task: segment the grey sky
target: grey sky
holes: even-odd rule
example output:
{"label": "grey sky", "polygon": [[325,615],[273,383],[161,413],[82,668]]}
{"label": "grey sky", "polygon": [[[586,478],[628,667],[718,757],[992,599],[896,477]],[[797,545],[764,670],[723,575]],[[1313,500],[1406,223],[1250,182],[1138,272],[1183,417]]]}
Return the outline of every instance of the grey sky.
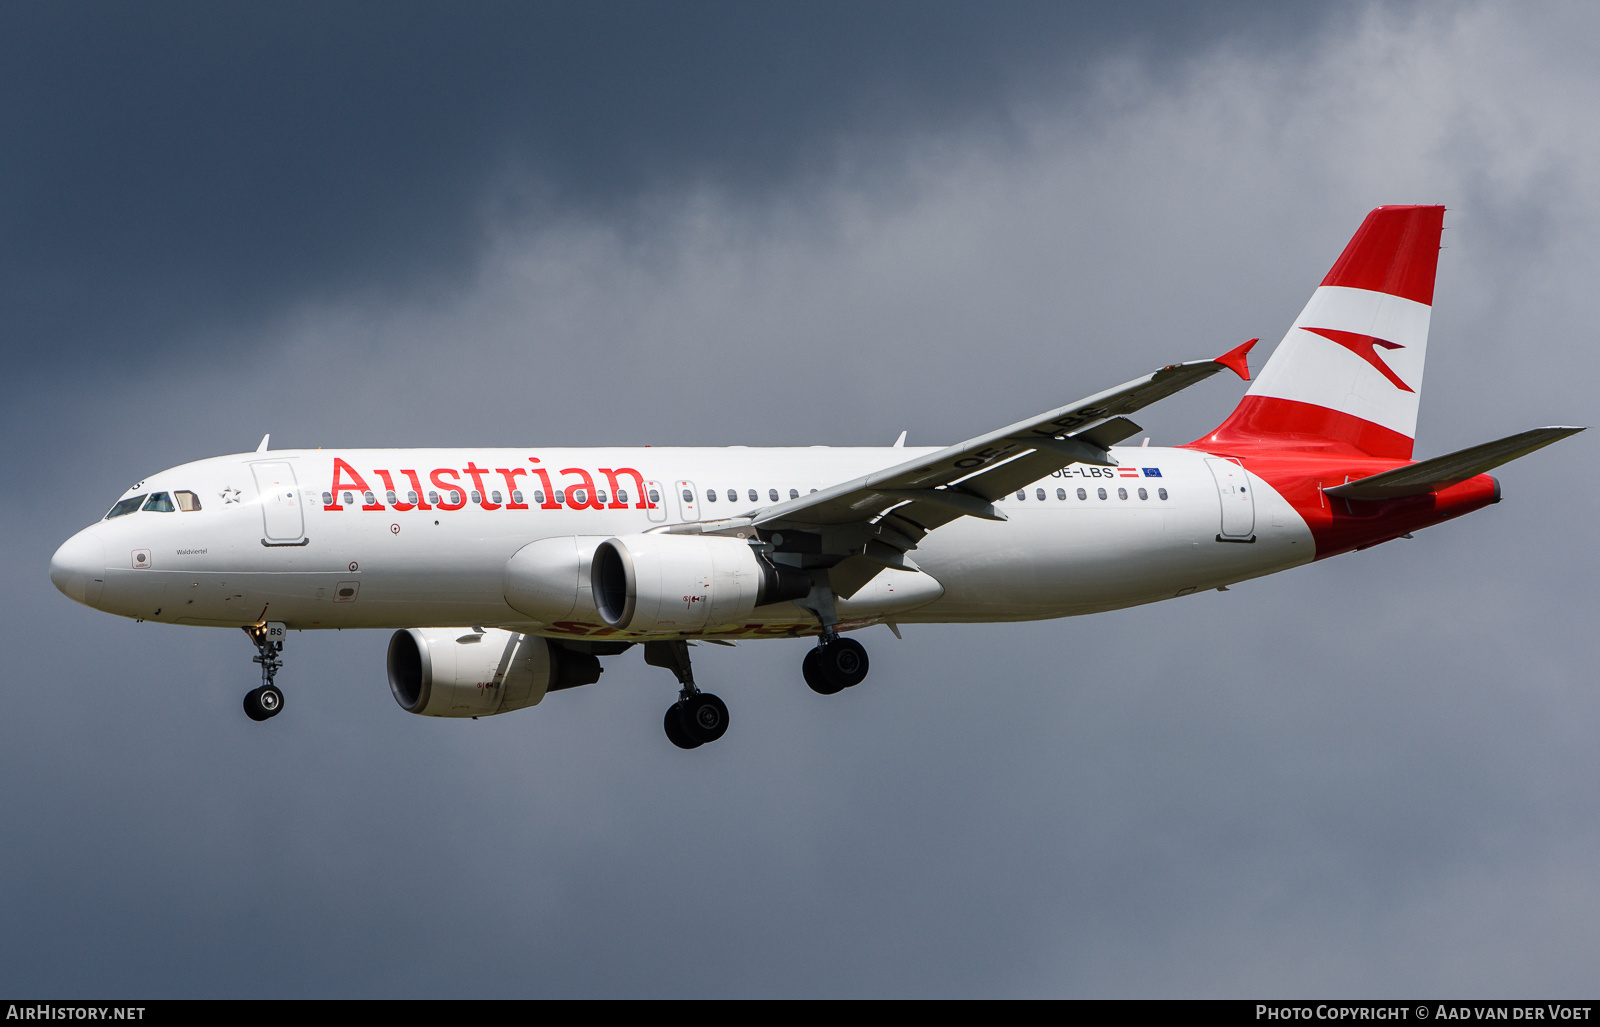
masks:
{"label": "grey sky", "polygon": [[[0,293],[10,377],[4,691],[0,696],[0,987],[12,993],[152,995],[1561,995],[1592,991],[1600,833],[1595,750],[1592,442],[1585,435],[1504,470],[1505,503],[1407,541],[1207,595],[1087,620],[866,632],[874,672],[865,686],[826,700],[804,689],[792,641],[697,653],[700,682],[729,701],[733,728],[717,746],[680,754],[659,731],[672,679],[626,653],[596,686],[555,695],[537,709],[463,725],[405,716],[386,694],[382,633],[296,634],[286,650],[286,713],[262,729],[238,710],[254,669],[236,633],[132,624],[72,605],[48,584],[48,554],[144,473],[273,438],[276,445],[657,444],[946,442],[1258,334],[1271,347],[1368,209],[1380,203],[1445,202],[1448,214],[1417,451],[1427,456],[1540,424],[1596,422],[1589,320],[1600,224],[1595,16],[1581,5],[1360,7],[1312,24],[1238,5],[1199,17],[1183,5],[1134,5],[1101,19],[1038,5],[634,9],[591,15],[348,7],[220,16],[205,8],[8,9],[0,36]],[[1140,418],[1157,445],[1188,441],[1220,421],[1242,390],[1216,379]]]}

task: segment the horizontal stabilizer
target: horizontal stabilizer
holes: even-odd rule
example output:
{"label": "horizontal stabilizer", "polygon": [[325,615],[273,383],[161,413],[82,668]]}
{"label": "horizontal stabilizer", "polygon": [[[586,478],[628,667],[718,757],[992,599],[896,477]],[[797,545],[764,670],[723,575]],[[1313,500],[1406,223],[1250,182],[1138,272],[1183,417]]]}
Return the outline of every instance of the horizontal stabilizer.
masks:
{"label": "horizontal stabilizer", "polygon": [[1326,495],[1355,500],[1386,500],[1433,493],[1471,478],[1584,430],[1580,427],[1555,426],[1538,428],[1446,455],[1415,463],[1355,481],[1324,489]]}

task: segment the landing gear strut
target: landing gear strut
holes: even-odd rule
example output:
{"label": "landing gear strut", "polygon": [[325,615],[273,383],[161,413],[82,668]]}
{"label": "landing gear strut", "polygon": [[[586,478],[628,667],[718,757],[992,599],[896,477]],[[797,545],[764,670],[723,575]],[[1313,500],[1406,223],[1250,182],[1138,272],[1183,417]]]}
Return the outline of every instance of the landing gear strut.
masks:
{"label": "landing gear strut", "polygon": [[727,730],[729,719],[727,707],[717,696],[699,691],[694,683],[687,642],[683,640],[666,642],[648,642],[644,644],[646,664],[672,670],[680,684],[679,700],[666,710],[663,725],[669,741],[680,748],[689,749],[720,739]]}
{"label": "landing gear strut", "polygon": [[262,666],[262,684],[245,695],[243,705],[246,715],[255,722],[265,721],[281,712],[284,701],[283,693],[274,683],[275,674],[283,667],[278,655],[282,652],[286,630],[282,623],[272,622],[265,625],[244,628],[259,652],[252,660]]}

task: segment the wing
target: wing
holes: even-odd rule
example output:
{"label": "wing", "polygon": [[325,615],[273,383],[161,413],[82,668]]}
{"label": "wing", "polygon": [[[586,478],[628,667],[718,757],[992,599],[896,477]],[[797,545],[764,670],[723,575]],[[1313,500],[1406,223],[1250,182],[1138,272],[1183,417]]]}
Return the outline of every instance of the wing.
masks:
{"label": "wing", "polygon": [[1116,466],[1106,450],[1141,429],[1124,416],[1178,392],[1230,366],[1214,359],[1174,364],[1120,386],[921,457],[797,499],[758,510],[753,519],[758,527],[815,526],[864,522],[893,510],[897,517],[929,530],[964,515],[1005,520],[992,501],[1074,462]]}
{"label": "wing", "polygon": [[822,569],[848,561],[851,566],[837,569],[832,576],[835,590],[848,597],[886,566],[915,571],[916,565],[908,555],[928,532],[962,516],[1006,520],[993,501],[1076,461],[1116,466],[1107,449],[1141,429],[1125,416],[1228,368],[1246,377],[1245,356],[1253,340],[1218,359],[1172,364],[1120,386],[946,448],[794,500],[758,509],[754,514],[721,524],[685,525],[668,530],[745,532],[752,527],[801,566]]}

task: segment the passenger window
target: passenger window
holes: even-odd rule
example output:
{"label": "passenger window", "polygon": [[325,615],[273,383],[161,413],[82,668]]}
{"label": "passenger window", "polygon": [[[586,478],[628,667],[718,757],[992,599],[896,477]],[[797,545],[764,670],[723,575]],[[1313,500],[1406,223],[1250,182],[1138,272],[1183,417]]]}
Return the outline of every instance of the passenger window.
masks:
{"label": "passenger window", "polygon": [[629,496],[626,490],[621,490],[619,489],[616,494],[616,503],[626,506],[629,501]]}
{"label": "passenger window", "polygon": [[599,504],[604,505],[609,502],[606,491],[602,490],[596,490],[596,498]]}
{"label": "passenger window", "polygon": [[553,495],[555,503],[560,504],[564,504],[566,501],[566,496],[563,490],[556,490]]}
{"label": "passenger window", "polygon": [[534,495],[535,503],[542,507],[545,503],[545,494],[540,490],[535,490]]}
{"label": "passenger window", "polygon": [[769,501],[774,502],[779,502],[779,495],[777,490],[774,488],[769,490]]}
{"label": "passenger window", "polygon": [[1036,499],[1040,501],[1046,500],[1046,491],[1042,488],[1036,488]]}
{"label": "passenger window", "polygon": [[376,505],[376,499],[374,495],[371,491],[366,491],[363,495],[365,505],[370,506]]}
{"label": "passenger window", "polygon": [[1161,500],[1168,500],[1168,491],[1164,488],[1158,488],[1158,495]]}
{"label": "passenger window", "polygon": [[1016,494],[1016,499],[1020,501],[1026,500],[1026,490],[1019,490]]}
{"label": "passenger window", "polygon": [[519,506],[525,505],[523,493],[519,490],[512,490],[512,503]]}
{"label": "passenger window", "polygon": [[1098,498],[1101,500],[1105,500],[1108,498],[1106,490],[1102,487],[1097,489]]}
{"label": "passenger window", "polygon": [[329,492],[322,492],[322,502],[324,506],[333,506],[333,495]]}
{"label": "passenger window", "polygon": [[687,504],[693,504],[693,496],[691,491],[685,488],[682,492],[682,501]]}
{"label": "passenger window", "polygon": [[658,491],[652,488],[648,493],[648,497],[650,504],[655,505],[661,502],[660,496]]}
{"label": "passenger window", "polygon": [[759,497],[758,492],[754,489],[749,489],[747,494],[749,502],[754,503],[759,502]]}
{"label": "passenger window", "polygon": [[407,503],[414,505],[418,503],[418,493],[414,491],[407,491]]}
{"label": "passenger window", "polygon": [[493,504],[498,505],[502,504],[502,495],[498,490],[494,490],[491,494],[491,500]]}
{"label": "passenger window", "polygon": [[[439,494],[435,491],[429,490],[428,496],[430,504],[437,506],[439,503]],[[346,503],[349,502],[348,494],[346,494]]]}
{"label": "passenger window", "polygon": [[392,490],[388,490],[385,494],[386,502],[392,506],[397,504],[397,496],[396,492]]}
{"label": "passenger window", "polygon": [[1076,492],[1078,500],[1087,500],[1087,494],[1086,490],[1082,488],[1078,488]]}
{"label": "passenger window", "polygon": [[715,503],[718,498],[716,491],[713,489],[708,489],[706,495],[707,502]]}
{"label": "passenger window", "polygon": [[572,500],[575,505],[583,505],[587,503],[587,494],[586,490],[579,488],[571,491]]}
{"label": "passenger window", "polygon": [[727,497],[729,502],[737,502],[737,491],[734,489],[727,489]]}
{"label": "passenger window", "polygon": [[159,512],[174,512],[176,508],[167,492],[151,494],[143,507],[144,511]]}
{"label": "passenger window", "polygon": [[471,490],[470,495],[470,501],[474,504],[481,504],[482,500],[481,495],[478,490]]}
{"label": "passenger window", "polygon": [[353,493],[347,491],[343,493],[343,505],[353,505],[354,501],[353,497]]}
{"label": "passenger window", "polygon": [[115,504],[106,516],[107,520],[137,511],[147,496],[141,495],[122,500]]}
{"label": "passenger window", "polygon": [[1058,488],[1056,491],[1056,496],[1059,501],[1065,501],[1067,498],[1067,494],[1066,490],[1062,488]]}
{"label": "passenger window", "polygon": [[799,493],[797,489],[790,488],[789,493],[789,500],[797,500],[799,497]]}
{"label": "passenger window", "polygon": [[1120,500],[1126,500],[1129,498],[1127,490],[1124,488],[1118,488],[1118,495]]}
{"label": "passenger window", "polygon": [[198,495],[191,491],[178,491],[174,493],[174,498],[180,511],[191,512],[200,510],[201,506]]}
{"label": "passenger window", "polygon": [[811,494],[815,494],[818,490],[814,488],[809,490]]}
{"label": "passenger window", "polygon": [[1138,489],[1138,495],[1141,500],[1148,500],[1148,493],[1146,489],[1142,487]]}

